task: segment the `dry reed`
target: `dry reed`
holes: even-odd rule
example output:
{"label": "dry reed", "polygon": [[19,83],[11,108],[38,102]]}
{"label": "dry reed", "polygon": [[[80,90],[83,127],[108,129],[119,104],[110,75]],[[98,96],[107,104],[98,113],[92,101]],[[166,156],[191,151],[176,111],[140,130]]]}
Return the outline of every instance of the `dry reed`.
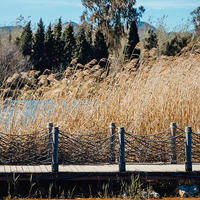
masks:
{"label": "dry reed", "polygon": [[[47,122],[53,122],[55,126],[59,126],[62,131],[73,133],[82,133],[93,132],[106,129],[111,122],[115,122],[117,126],[124,126],[126,131],[133,132],[137,134],[150,134],[167,129],[171,122],[176,122],[179,127],[191,126],[196,133],[199,127],[200,113],[199,105],[200,95],[200,77],[199,79],[200,70],[198,62],[200,55],[187,54],[186,56],[174,57],[163,57],[156,58],[155,64],[147,64],[148,60],[140,67],[135,76],[128,74],[126,71],[117,73],[115,77],[110,76],[102,82],[97,84],[97,89],[93,92],[93,96],[75,97],[73,91],[69,91],[69,85],[61,91],[62,95],[55,101],[54,94],[55,90],[51,89],[48,92],[38,104],[37,108],[30,111],[29,117],[25,120],[26,116],[24,111],[27,110],[28,102],[23,102],[18,106],[7,106],[6,110],[2,111],[3,102],[1,108],[1,130],[4,132],[19,132],[19,130],[24,133],[36,132],[40,129],[46,127]],[[91,88],[84,87],[88,82],[83,81],[74,87],[74,91],[81,91],[81,94],[87,93]],[[46,102],[44,107],[44,100],[54,100]],[[10,109],[14,109],[10,117]],[[9,118],[9,123],[7,123],[7,118]]]}

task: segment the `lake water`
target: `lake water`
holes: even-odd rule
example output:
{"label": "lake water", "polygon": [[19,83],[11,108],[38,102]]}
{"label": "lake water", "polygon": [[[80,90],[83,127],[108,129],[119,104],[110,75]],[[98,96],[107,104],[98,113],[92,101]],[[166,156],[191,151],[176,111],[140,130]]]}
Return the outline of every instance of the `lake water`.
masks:
{"label": "lake water", "polygon": [[42,116],[44,121],[48,119],[51,114],[52,117],[53,113],[51,112],[55,111],[58,107],[62,106],[62,112],[66,112],[68,109],[70,104],[70,110],[75,109],[84,104],[82,102],[78,101],[68,102],[62,101],[42,100],[44,101],[36,100],[6,100],[0,102],[0,126],[2,129],[2,123],[4,123],[4,126],[8,127],[12,118],[12,120],[15,123],[21,121],[19,122],[25,124],[27,123],[34,122],[36,116]]}

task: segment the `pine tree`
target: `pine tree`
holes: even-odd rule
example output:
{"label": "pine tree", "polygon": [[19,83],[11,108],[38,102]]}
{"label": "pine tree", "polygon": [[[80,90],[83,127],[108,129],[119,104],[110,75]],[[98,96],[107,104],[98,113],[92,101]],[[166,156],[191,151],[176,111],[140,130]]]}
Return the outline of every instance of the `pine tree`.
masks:
{"label": "pine tree", "polygon": [[32,58],[32,62],[34,66],[35,69],[37,70],[44,71],[45,68],[44,57],[44,26],[42,19],[39,20],[41,21],[39,21],[37,30],[34,36],[33,53]]}
{"label": "pine tree", "polygon": [[90,46],[92,46],[92,38],[93,26],[91,25],[87,25],[86,28],[86,39]]}
{"label": "pine tree", "polygon": [[48,69],[52,69],[53,65],[54,57],[54,40],[52,28],[50,23],[45,34],[44,45],[44,55],[45,67]]}
{"label": "pine tree", "polygon": [[139,37],[137,28],[136,21],[132,21],[130,25],[130,27],[128,39],[128,43],[124,50],[125,59],[132,59],[133,57],[134,49],[136,45],[139,41]]}
{"label": "pine tree", "polygon": [[71,24],[67,25],[62,35],[62,40],[64,43],[64,63],[66,66],[70,64],[71,61],[75,54],[76,46],[76,41],[74,36],[73,25],[70,23]]}
{"label": "pine tree", "polygon": [[21,37],[17,36],[14,43],[15,43],[16,46],[20,47],[20,38]]}
{"label": "pine tree", "polygon": [[19,45],[19,46],[21,50],[23,55],[26,56],[31,56],[32,52],[32,39],[33,39],[32,37],[31,22],[28,22],[26,26],[24,27],[20,38]]}
{"label": "pine tree", "polygon": [[89,57],[88,46],[89,45],[86,39],[85,31],[85,27],[84,26],[80,26],[79,29],[76,42],[77,43],[76,56],[78,59],[78,60],[81,64],[85,64],[89,61]]}
{"label": "pine tree", "polygon": [[107,47],[105,39],[103,33],[99,30],[98,30],[95,35],[94,47],[95,57],[98,61],[99,60],[102,58],[108,58],[108,47]]}
{"label": "pine tree", "polygon": [[143,12],[145,11],[144,7],[141,6],[136,8],[135,3],[136,5],[136,0],[82,0],[82,3],[85,8],[84,12],[83,13],[82,20],[87,20],[92,23],[97,24],[97,26],[103,30],[106,36],[107,40],[107,44],[109,44],[110,51],[111,50],[116,51],[119,46],[120,48],[120,42],[119,42],[122,36],[124,36],[125,30],[126,25],[130,26],[130,24],[133,20],[137,21],[141,17]]}
{"label": "pine tree", "polygon": [[94,51],[92,41],[93,43],[92,38],[93,26],[88,24],[87,24],[85,28],[86,29],[85,33],[86,31],[86,40],[88,44],[88,59],[89,61],[93,59],[94,57]]}
{"label": "pine tree", "polygon": [[61,18],[59,18],[58,23],[55,25],[53,33],[54,35],[54,41],[55,39],[54,46],[54,63],[53,61],[54,66],[52,66],[56,68],[56,70],[60,70],[59,68],[62,66],[63,62],[64,43],[63,42],[61,39],[62,31],[62,23]]}
{"label": "pine tree", "polygon": [[193,17],[192,19],[194,26],[197,37],[200,37],[200,6],[198,6],[196,10],[192,11],[191,14]]}
{"label": "pine tree", "polygon": [[158,46],[158,39],[156,34],[154,30],[153,29],[149,29],[148,32],[148,36],[145,38],[144,38],[142,42],[143,42],[143,45],[145,49],[151,50],[153,48],[157,48]]}

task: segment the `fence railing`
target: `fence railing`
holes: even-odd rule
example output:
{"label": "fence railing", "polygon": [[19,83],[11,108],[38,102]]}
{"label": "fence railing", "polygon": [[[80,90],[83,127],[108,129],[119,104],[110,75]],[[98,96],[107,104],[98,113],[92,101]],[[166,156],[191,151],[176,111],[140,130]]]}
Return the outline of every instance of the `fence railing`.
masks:
{"label": "fence railing", "polygon": [[108,163],[112,164],[117,163],[119,164],[119,171],[122,172],[126,170],[126,163],[149,163],[158,162],[175,164],[185,162],[185,171],[192,171],[192,162],[200,162],[200,134],[196,133],[193,133],[191,127],[187,127],[183,130],[177,127],[176,123],[171,123],[170,127],[161,132],[149,135],[150,134],[137,134],[126,132],[124,127],[116,128],[115,123],[111,123],[108,129],[94,133],[82,134],[73,134],[60,131],[58,127],[54,127],[52,123],[48,123],[46,130],[42,130],[37,133],[21,135],[22,134],[16,135],[0,133],[0,165],[47,165],[52,164],[52,172],[58,172],[59,164],[103,164]]}

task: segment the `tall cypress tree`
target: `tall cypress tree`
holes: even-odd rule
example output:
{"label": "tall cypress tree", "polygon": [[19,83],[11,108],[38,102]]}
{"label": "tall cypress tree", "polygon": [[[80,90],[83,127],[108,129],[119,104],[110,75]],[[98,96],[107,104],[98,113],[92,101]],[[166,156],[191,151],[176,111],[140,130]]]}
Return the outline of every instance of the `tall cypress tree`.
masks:
{"label": "tall cypress tree", "polygon": [[84,26],[80,26],[79,29],[76,41],[77,46],[76,50],[76,54],[75,54],[78,59],[78,60],[81,64],[85,64],[89,61],[89,57],[88,46],[89,45],[86,39],[85,31],[85,27]]}
{"label": "tall cypress tree", "polygon": [[33,53],[32,58],[32,62],[34,66],[35,69],[37,70],[44,71],[45,67],[44,64],[45,66],[44,59],[44,33],[45,35],[44,29],[44,25],[42,19],[39,20],[41,21],[39,21],[37,30],[34,36]]}
{"label": "tall cypress tree", "polygon": [[125,59],[132,59],[133,57],[133,52],[136,45],[139,41],[139,37],[137,28],[136,21],[132,21],[130,25],[130,27],[128,39],[128,43],[124,50]]}
{"label": "tall cypress tree", "polygon": [[91,25],[87,25],[86,28],[86,38],[88,45],[88,59],[89,61],[94,58],[94,51],[92,41],[93,43],[92,38],[93,26]]}
{"label": "tall cypress tree", "polygon": [[45,34],[44,45],[44,55],[45,67],[48,69],[52,69],[53,65],[54,57],[54,40],[52,28],[50,23]]}
{"label": "tall cypress tree", "polygon": [[94,46],[95,57],[98,61],[99,60],[102,58],[108,58],[108,48],[106,44],[106,43],[103,33],[99,30],[98,30],[95,35]]}
{"label": "tall cypress tree", "polygon": [[92,46],[92,38],[93,26],[91,25],[87,25],[86,28],[86,39],[90,46]]}
{"label": "tall cypress tree", "polygon": [[62,67],[61,66],[63,62],[63,59],[64,45],[63,41],[61,40],[62,30],[62,22],[61,18],[59,18],[58,23],[55,25],[53,33],[54,35],[54,41],[55,39],[54,46],[54,67],[58,70],[59,70],[58,67]]}
{"label": "tall cypress tree", "polygon": [[76,47],[76,43],[74,35],[73,26],[71,23],[68,25],[67,25],[62,35],[62,40],[64,43],[64,63],[65,65],[69,65],[71,61],[75,54]]}
{"label": "tall cypress tree", "polygon": [[24,27],[20,38],[19,45],[19,46],[21,50],[23,55],[26,56],[31,56],[32,52],[32,42],[33,36],[32,38],[31,22],[28,22],[26,26]]}

